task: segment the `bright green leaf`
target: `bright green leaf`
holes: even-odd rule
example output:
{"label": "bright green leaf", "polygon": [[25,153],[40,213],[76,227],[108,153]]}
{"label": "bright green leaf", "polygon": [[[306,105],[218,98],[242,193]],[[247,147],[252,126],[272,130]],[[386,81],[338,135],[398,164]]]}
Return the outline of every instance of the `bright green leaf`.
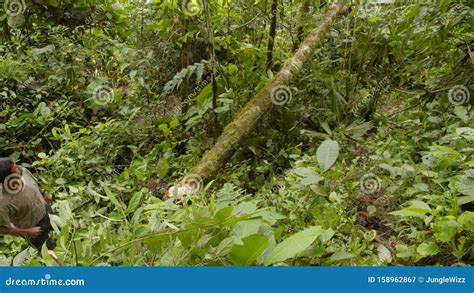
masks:
{"label": "bright green leaf", "polygon": [[336,161],[339,154],[339,146],[338,142],[331,140],[325,140],[320,146],[317,151],[317,159],[321,169],[324,172],[330,168],[332,167],[332,166]]}
{"label": "bright green leaf", "polygon": [[293,235],[289,237],[282,242],[277,245],[270,253],[265,261],[265,265],[270,265],[275,263],[284,261],[290,258],[294,257],[299,253],[306,249],[319,235],[321,235],[324,230],[319,226],[314,226],[308,228]]}

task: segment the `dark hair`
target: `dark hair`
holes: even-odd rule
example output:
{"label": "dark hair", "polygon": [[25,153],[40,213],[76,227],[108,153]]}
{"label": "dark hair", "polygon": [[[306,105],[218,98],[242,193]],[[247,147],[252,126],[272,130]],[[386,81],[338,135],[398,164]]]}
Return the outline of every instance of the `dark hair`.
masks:
{"label": "dark hair", "polygon": [[8,157],[3,157],[5,158],[0,158],[0,184],[2,184],[6,177],[11,174],[11,169],[14,164],[15,164],[13,160]]}

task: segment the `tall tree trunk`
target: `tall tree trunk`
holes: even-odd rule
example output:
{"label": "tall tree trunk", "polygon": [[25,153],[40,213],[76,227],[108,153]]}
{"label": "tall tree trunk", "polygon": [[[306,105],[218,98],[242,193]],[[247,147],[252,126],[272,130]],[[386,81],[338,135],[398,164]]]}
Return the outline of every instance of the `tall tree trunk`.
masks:
{"label": "tall tree trunk", "polygon": [[185,178],[191,175],[206,181],[214,177],[222,166],[232,157],[242,140],[246,137],[253,131],[259,120],[272,106],[272,92],[280,87],[289,85],[295,79],[305,63],[311,58],[315,49],[323,42],[325,34],[330,28],[331,23],[342,13],[346,0],[336,0],[319,24],[305,39],[296,53],[275,77],[249,101],[232,122],[226,126],[213,147],[205,153],[200,162],[190,170],[187,176],[181,181],[181,186],[186,184]]}
{"label": "tall tree trunk", "polygon": [[206,23],[208,35],[208,48],[210,56],[211,70],[211,78],[213,98],[212,100],[213,116],[214,123],[213,132],[214,139],[217,139],[220,132],[219,122],[218,117],[218,113],[215,111],[217,107],[218,89],[216,77],[216,60],[215,45],[211,11],[209,0],[204,0],[204,8],[206,16]]}
{"label": "tall tree trunk", "polygon": [[278,0],[273,0],[271,7],[271,19],[269,36],[267,50],[267,67],[266,65],[267,70],[271,69],[273,61],[273,54],[274,44],[276,33],[277,16],[278,4]]}

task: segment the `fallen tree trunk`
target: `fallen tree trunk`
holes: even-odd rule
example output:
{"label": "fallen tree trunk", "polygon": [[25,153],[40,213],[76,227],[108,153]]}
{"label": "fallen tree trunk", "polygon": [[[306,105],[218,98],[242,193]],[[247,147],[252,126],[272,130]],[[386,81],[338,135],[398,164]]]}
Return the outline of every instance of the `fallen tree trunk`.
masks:
{"label": "fallen tree trunk", "polygon": [[[331,23],[336,19],[339,14],[343,14],[345,0],[336,0],[325,15],[321,20],[318,27],[313,30],[305,39],[301,44],[297,52],[273,79],[250,101],[245,106],[231,123],[227,125],[212,148],[206,152],[199,163],[190,170],[188,174],[182,180],[180,186],[194,185],[188,189],[194,190],[196,186],[196,177],[203,181],[207,181],[215,176],[219,170],[231,157],[235,152],[242,140],[250,134],[254,129],[258,121],[272,107],[272,101],[277,90],[286,87],[295,79],[305,63],[310,59],[315,49],[322,43],[325,34],[330,28]],[[192,182],[188,182],[189,178],[193,178]]]}

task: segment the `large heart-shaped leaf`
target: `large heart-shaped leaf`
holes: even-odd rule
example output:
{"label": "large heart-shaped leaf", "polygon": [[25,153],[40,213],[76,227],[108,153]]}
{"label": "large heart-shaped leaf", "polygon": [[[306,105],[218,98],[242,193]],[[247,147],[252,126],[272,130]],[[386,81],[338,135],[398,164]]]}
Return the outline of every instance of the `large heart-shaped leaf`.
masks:
{"label": "large heart-shaped leaf", "polygon": [[339,154],[339,145],[336,141],[330,140],[325,140],[320,146],[317,151],[317,159],[320,166],[323,172],[327,170],[332,167],[332,166],[335,162],[336,161]]}

